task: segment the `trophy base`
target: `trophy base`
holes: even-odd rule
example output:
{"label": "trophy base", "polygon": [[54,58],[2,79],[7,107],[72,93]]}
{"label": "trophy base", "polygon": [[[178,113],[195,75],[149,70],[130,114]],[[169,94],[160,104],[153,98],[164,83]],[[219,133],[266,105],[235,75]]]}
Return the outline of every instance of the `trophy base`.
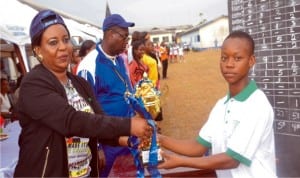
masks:
{"label": "trophy base", "polygon": [[[141,161],[144,166],[147,166],[149,162],[149,154],[150,150],[143,150],[141,151],[141,155],[140,157]],[[157,152],[158,151],[157,155],[158,157],[158,161],[159,163],[164,161],[163,160],[163,159],[160,153],[161,149],[159,148],[158,148]]]}

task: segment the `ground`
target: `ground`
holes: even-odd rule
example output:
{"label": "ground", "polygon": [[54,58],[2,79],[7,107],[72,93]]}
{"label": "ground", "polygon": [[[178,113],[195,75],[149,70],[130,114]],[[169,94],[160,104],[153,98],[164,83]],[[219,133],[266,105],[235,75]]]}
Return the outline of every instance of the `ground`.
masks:
{"label": "ground", "polygon": [[177,138],[195,138],[198,134],[199,130],[207,119],[210,111],[215,104],[217,100],[225,95],[227,91],[227,85],[220,72],[219,66],[220,50],[207,50],[200,52],[189,52],[185,54],[186,62],[180,63],[169,63],[168,78],[164,80],[161,80],[161,88],[162,94],[161,99],[163,110],[163,114],[164,118],[160,125],[163,134]]}

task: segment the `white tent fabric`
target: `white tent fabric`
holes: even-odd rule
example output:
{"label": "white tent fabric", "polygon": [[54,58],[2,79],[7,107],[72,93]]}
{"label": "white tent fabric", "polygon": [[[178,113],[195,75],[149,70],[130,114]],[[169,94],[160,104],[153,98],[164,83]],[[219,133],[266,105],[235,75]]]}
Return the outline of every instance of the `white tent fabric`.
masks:
{"label": "white tent fabric", "polygon": [[0,20],[1,34],[1,38],[5,39],[6,40],[17,44],[21,44],[30,43],[30,39],[28,35],[29,33],[29,26],[32,19],[35,14],[37,14],[37,11],[32,8],[27,6],[28,5],[23,4],[16,0],[10,0],[8,1],[4,0],[0,0],[0,14],[1,18]]}
{"label": "white tent fabric", "polygon": [[[37,10],[34,9],[28,5],[22,3],[17,0],[0,0],[0,38],[15,44],[19,46],[26,65],[26,69],[28,72],[27,58],[25,48],[25,44],[29,44],[30,42],[29,32],[29,28],[32,18],[37,14]],[[101,30],[97,28],[84,24],[81,24],[73,20],[64,18],[64,20],[72,36],[81,36],[84,40],[88,39],[92,40],[96,42],[100,40],[103,34]]]}
{"label": "white tent fabric", "polygon": [[[1,37],[3,38],[7,37],[7,40],[20,44],[28,43],[29,42],[26,36],[26,34],[28,39],[29,30],[30,23],[32,19],[37,13],[37,11],[28,5],[22,3],[17,0],[0,0],[0,12],[1,20],[0,18],[1,33]],[[64,18],[64,20],[71,33],[72,36],[81,36],[85,39],[91,39],[96,41],[102,38],[102,32],[100,29],[90,26],[86,24],[81,24],[75,21],[70,19]],[[5,35],[10,33],[12,35]]]}

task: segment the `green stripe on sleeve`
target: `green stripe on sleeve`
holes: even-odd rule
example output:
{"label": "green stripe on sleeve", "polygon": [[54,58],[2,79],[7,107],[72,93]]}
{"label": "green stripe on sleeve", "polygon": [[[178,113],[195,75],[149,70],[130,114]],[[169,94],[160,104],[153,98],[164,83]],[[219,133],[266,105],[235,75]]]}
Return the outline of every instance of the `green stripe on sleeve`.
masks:
{"label": "green stripe on sleeve", "polygon": [[247,166],[250,167],[251,163],[251,160],[248,159],[238,153],[234,151],[229,148],[228,148],[226,152],[226,154],[235,159],[236,160],[237,160],[241,163],[242,163]]}
{"label": "green stripe on sleeve", "polygon": [[206,147],[210,148],[211,147],[211,143],[203,139],[202,137],[198,136],[196,140],[201,144]]}

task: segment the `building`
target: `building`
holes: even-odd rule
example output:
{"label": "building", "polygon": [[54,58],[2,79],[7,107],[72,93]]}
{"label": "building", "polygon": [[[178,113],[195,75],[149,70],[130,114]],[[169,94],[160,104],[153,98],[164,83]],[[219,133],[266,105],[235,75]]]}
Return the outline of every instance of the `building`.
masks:
{"label": "building", "polygon": [[222,43],[225,38],[229,33],[229,29],[228,16],[223,15],[213,20],[207,22],[203,24],[198,25],[190,29],[177,34],[176,37],[178,43],[189,45],[193,50],[200,50],[210,48],[220,47]]}
{"label": "building", "polygon": [[159,44],[162,42],[166,42],[167,44],[171,44],[176,42],[176,34],[187,30],[188,29],[192,28],[192,25],[180,25],[182,26],[164,27],[159,27],[161,28],[156,27],[149,29],[136,29],[134,30],[141,31],[145,31],[149,32],[151,41],[157,44]]}

